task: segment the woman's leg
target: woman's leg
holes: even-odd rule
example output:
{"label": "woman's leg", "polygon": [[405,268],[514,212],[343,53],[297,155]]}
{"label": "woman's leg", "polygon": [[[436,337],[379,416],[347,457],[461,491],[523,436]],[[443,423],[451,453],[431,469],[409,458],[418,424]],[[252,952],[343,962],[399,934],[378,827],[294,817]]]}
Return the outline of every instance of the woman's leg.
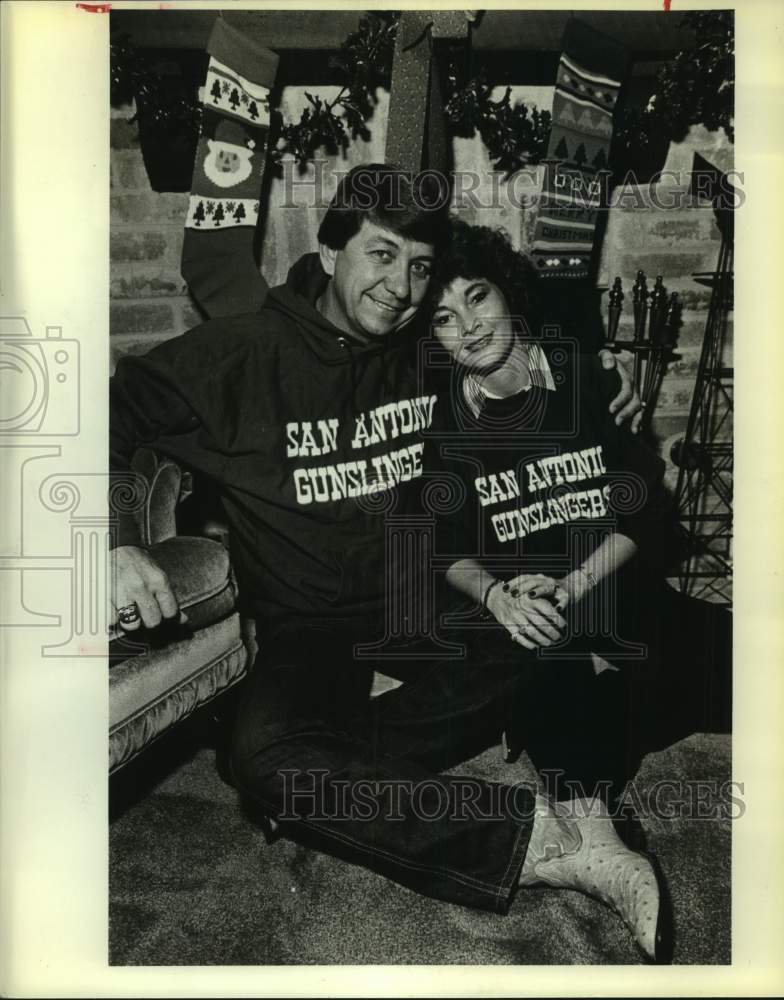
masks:
{"label": "woman's leg", "polygon": [[568,800],[573,798],[598,797],[609,806],[621,793],[628,778],[631,761],[628,747],[626,709],[626,677],[621,671],[605,670],[597,675],[590,659],[538,664],[530,696],[519,708],[521,742],[541,776],[546,794],[553,800]]}

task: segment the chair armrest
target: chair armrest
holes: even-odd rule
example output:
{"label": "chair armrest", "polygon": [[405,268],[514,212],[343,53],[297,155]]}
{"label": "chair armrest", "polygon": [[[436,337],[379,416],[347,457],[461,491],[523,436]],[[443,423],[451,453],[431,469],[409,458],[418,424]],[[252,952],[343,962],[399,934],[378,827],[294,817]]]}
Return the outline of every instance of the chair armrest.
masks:
{"label": "chair armrest", "polygon": [[154,545],[177,536],[175,513],[177,504],[188,497],[193,487],[190,473],[184,472],[176,462],[160,455],[148,448],[140,448],[135,453],[131,463],[133,471],[144,477],[148,485],[148,491],[144,502],[133,515],[143,545]]}
{"label": "chair armrest", "polygon": [[201,529],[204,536],[220,543],[228,552],[229,548],[229,529],[227,523],[215,517],[211,517],[203,524]]}
{"label": "chair armrest", "polygon": [[201,537],[178,536],[150,546],[150,555],[165,574],[170,583],[180,610],[187,616],[187,621],[168,620],[148,631],[143,625],[139,631],[127,633],[117,626],[110,627],[110,658],[114,663],[144,651],[144,647],[158,648],[190,636],[195,632],[225,619],[235,612],[237,600],[237,586],[227,551],[216,541]]}

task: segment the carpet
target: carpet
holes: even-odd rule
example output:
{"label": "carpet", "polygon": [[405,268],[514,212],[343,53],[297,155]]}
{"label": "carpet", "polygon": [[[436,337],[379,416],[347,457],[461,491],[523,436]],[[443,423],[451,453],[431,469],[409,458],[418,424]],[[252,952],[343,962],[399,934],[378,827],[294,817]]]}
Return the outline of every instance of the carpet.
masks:
{"label": "carpet", "polygon": [[[112,965],[507,964],[638,964],[641,959],[622,920],[602,904],[576,892],[542,888],[518,893],[506,917],[425,898],[369,871],[283,840],[267,845],[257,827],[240,810],[235,791],[221,780],[215,768],[215,752],[198,739],[180,739],[174,755],[152,750],[145,756],[157,763],[142,776],[128,772],[112,791],[113,817],[110,823],[109,960]],[[658,857],[671,891],[674,917],[676,965],[730,963],[731,820],[721,808],[721,783],[730,779],[730,736],[697,734],[644,758],[634,784],[635,796],[650,803],[657,793],[662,816],[642,818],[650,850]],[[455,771],[510,782],[531,780],[534,771],[524,755],[516,765],[503,764],[500,749],[494,747]]]}

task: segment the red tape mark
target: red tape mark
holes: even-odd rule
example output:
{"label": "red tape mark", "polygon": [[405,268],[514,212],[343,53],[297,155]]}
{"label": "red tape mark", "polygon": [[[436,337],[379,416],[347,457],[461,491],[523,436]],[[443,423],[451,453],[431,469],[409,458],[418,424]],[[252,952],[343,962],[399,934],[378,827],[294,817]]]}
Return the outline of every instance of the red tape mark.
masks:
{"label": "red tape mark", "polygon": [[75,5],[77,9],[81,9],[89,13],[109,13],[112,4],[107,3],[99,4],[77,3]]}
{"label": "red tape mark", "polygon": [[671,8],[671,0],[664,0],[664,8],[665,12],[669,12]]}

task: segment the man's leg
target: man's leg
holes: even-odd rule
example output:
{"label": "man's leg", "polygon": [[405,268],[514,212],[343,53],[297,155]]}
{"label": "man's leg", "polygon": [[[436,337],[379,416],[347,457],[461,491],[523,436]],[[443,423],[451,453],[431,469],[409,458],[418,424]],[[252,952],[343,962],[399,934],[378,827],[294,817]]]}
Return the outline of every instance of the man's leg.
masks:
{"label": "man's leg", "polygon": [[[622,845],[604,812],[593,802],[582,802],[583,811],[573,816],[560,813],[526,788],[498,799],[503,786],[436,775],[420,761],[441,758],[462,741],[451,738],[465,729],[472,710],[482,714],[488,707],[486,691],[509,692],[511,673],[497,672],[493,678],[455,669],[452,663],[430,671],[427,683],[381,698],[370,715],[356,711],[354,695],[340,691],[351,672],[330,669],[337,663],[351,663],[356,634],[301,625],[281,632],[263,647],[265,662],[251,677],[235,732],[234,775],[241,790],[277,817],[293,839],[370,868],[424,894],[473,907],[505,912],[518,885],[545,884],[584,891],[606,902],[620,913],[648,958],[664,959],[663,887],[650,861]],[[452,715],[446,713],[437,692],[450,695]],[[445,725],[447,736],[437,734]]]}
{"label": "man's leg", "polygon": [[534,797],[530,788],[511,789],[494,783],[438,775],[433,767],[444,765],[471,740],[471,719],[483,730],[492,714],[492,687],[500,694],[515,682],[510,671],[478,680],[464,663],[423,668],[427,679],[386,695],[367,707],[366,668],[353,662],[353,645],[361,640],[354,629],[341,628],[335,623],[299,623],[282,629],[265,642],[242,698],[233,741],[232,766],[237,787],[279,822],[283,831],[294,839],[372,869],[425,894],[470,906],[505,912],[516,887],[532,826]]}

